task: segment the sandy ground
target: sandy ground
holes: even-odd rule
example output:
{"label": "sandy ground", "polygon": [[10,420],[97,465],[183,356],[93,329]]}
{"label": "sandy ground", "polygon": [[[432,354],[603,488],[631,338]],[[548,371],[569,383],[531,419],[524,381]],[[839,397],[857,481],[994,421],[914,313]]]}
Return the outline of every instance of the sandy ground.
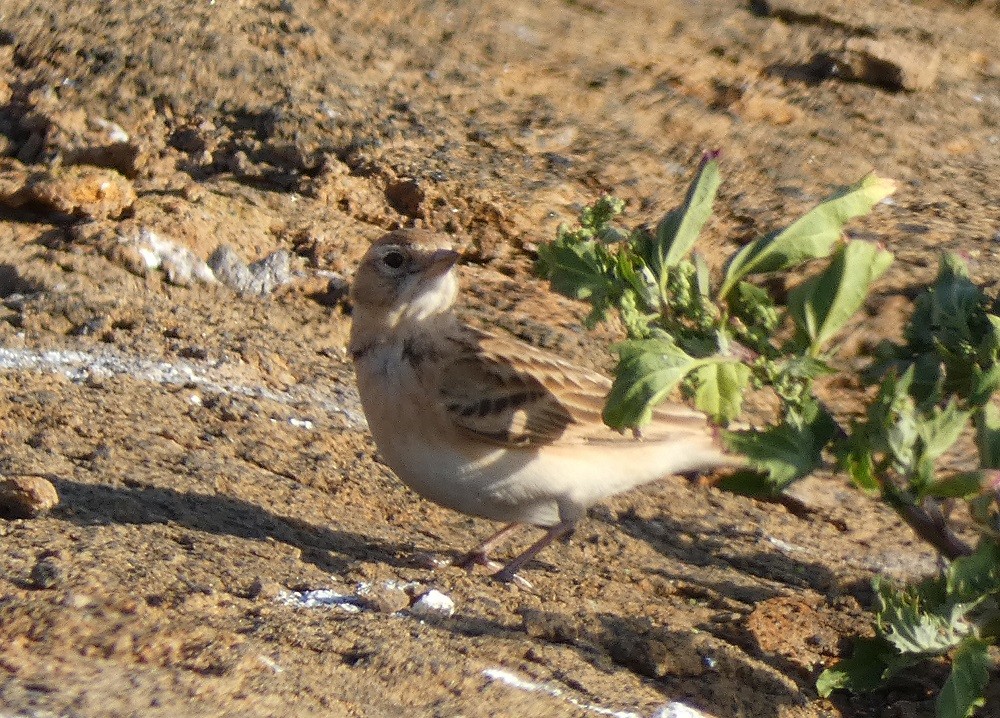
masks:
{"label": "sandy ground", "polygon": [[[609,1],[552,2],[153,0],[137,3],[4,0],[0,14],[0,463],[3,476],[50,482],[61,503],[40,517],[0,519],[0,716],[652,716],[777,717],[930,715],[934,670],[875,697],[818,699],[814,678],[867,630],[871,575],[910,577],[935,569],[935,556],[888,512],[855,493],[841,476],[819,475],[794,488],[794,501],[768,505],[674,477],[598,506],[570,542],[550,548],[527,571],[534,593],[455,568],[430,568],[429,556],[454,557],[494,527],[422,502],[381,465],[360,411],[344,343],[350,319],[343,290],[366,243],[389,228],[419,224],[451,234],[462,247],[470,317],[605,368],[614,329],[583,334],[579,307],[551,295],[531,271],[534,247],[605,191],[625,198],[631,222],[653,221],[678,199],[701,152],[722,149],[724,184],[704,241],[713,261],[873,169],[900,182],[897,195],[850,231],[888,246],[899,258],[847,341],[858,344],[897,332],[916,285],[932,278],[940,250],[961,251],[984,287],[1000,282],[1000,15],[996,3]],[[450,597],[455,613],[434,611],[431,589]],[[858,398],[846,386],[831,399],[847,412]],[[1000,715],[995,694],[983,715]]]}

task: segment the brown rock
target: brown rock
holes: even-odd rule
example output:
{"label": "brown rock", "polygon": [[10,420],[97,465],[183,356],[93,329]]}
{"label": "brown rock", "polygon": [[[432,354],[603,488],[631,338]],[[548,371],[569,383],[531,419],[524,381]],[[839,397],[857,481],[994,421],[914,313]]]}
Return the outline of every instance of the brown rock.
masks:
{"label": "brown rock", "polygon": [[410,596],[399,586],[389,583],[379,585],[372,585],[359,593],[368,607],[385,614],[392,614],[410,607]]}
{"label": "brown rock", "polygon": [[616,663],[627,666],[641,675],[656,679],[667,676],[694,677],[703,675],[706,670],[706,665],[698,648],[698,643],[691,636],[662,627],[648,628],[641,625],[642,621],[613,619],[607,622],[606,629],[600,641]]}
{"label": "brown rock", "polygon": [[47,511],[59,503],[59,498],[55,488],[51,482],[40,476],[34,475],[21,475],[0,480],[0,515],[15,518],[31,518]]}
{"label": "brown rock", "polygon": [[15,208],[24,204],[27,198],[24,188],[27,183],[30,173],[24,165],[12,158],[0,158],[0,205]]}
{"label": "brown rock", "polygon": [[387,200],[392,207],[402,214],[412,218],[420,217],[421,206],[425,199],[425,193],[417,182],[412,179],[404,179],[388,184],[385,191]]}
{"label": "brown rock", "polygon": [[57,587],[63,580],[65,576],[65,571],[57,560],[55,556],[49,555],[42,555],[38,560],[32,569],[30,574],[29,581],[33,588],[46,590]]}
{"label": "brown rock", "polygon": [[43,209],[95,219],[120,216],[133,205],[136,199],[136,194],[130,181],[114,170],[82,166],[74,166],[37,174],[32,176],[23,190],[26,201],[38,205]]}
{"label": "brown rock", "polygon": [[534,609],[525,607],[519,610],[521,614],[525,633],[531,638],[540,638],[552,643],[574,643],[579,637],[579,627],[568,617],[558,613]]}
{"label": "brown rock", "polygon": [[274,601],[284,590],[284,586],[274,581],[270,581],[259,577],[254,580],[249,589],[249,594],[251,598],[267,601]]}
{"label": "brown rock", "polygon": [[145,165],[148,160],[147,151],[140,145],[134,142],[111,142],[109,143],[83,147],[65,152],[65,163],[76,165],[90,165],[112,169],[130,178],[134,178]]}

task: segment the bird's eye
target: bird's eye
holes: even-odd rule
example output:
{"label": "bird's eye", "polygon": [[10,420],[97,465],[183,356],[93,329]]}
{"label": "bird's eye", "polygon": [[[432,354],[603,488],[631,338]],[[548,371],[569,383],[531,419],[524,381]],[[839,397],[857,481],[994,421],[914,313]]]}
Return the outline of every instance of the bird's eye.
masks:
{"label": "bird's eye", "polygon": [[382,258],[382,262],[388,267],[392,269],[399,269],[405,263],[406,259],[403,253],[399,251],[394,250],[386,253]]}

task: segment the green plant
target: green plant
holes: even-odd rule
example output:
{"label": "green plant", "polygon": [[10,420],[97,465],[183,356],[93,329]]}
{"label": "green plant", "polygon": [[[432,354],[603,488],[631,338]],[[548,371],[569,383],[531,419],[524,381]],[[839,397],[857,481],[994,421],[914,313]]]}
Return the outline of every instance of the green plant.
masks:
{"label": "green plant", "polygon": [[828,696],[834,689],[845,688],[857,692],[872,691],[903,671],[924,660],[945,657],[951,659],[951,672],[937,698],[937,715],[941,718],[965,718],[984,705],[983,695],[989,679],[988,647],[997,642],[1000,625],[1000,547],[993,539],[984,539],[974,554],[954,560],[942,575],[908,586],[898,586],[877,577],[874,581],[878,602],[874,638],[857,639],[851,657],[824,671],[816,682],[820,696]]}
{"label": "green plant", "polygon": [[[816,380],[836,372],[837,336],[861,308],[871,288],[890,266],[893,255],[874,243],[843,238],[844,224],[866,213],[895,190],[894,183],[872,174],[836,193],[787,226],[761,236],[731,256],[717,278],[694,249],[720,186],[718,157],[705,156],[683,202],[652,228],[625,229],[618,224],[625,203],[607,196],[583,211],[577,228],[560,227],[555,240],[539,247],[538,269],[556,291],[589,302],[588,327],[616,312],[629,337],[615,346],[619,361],[603,416],[609,427],[641,429],[657,403],[679,389],[724,428],[740,416],[747,391],[768,390],[780,400],[780,410],[766,426],[724,432],[728,446],[747,457],[747,466],[722,480],[723,488],[755,496],[774,496],[833,457],[860,489],[889,503],[919,535],[953,562],[944,576],[903,589],[879,582],[878,638],[858,644],[860,653],[822,675],[819,690],[871,688],[919,658],[951,655],[953,671],[939,704],[941,718],[971,715],[982,693],[985,646],[993,644],[997,585],[981,573],[996,550],[993,538],[984,538],[975,551],[955,535],[942,508],[942,501],[968,499],[987,537],[997,535],[996,469],[1000,469],[1000,416],[988,401],[1000,383],[1000,321],[957,257],[945,255],[937,279],[918,299],[903,344],[881,343],[859,382],[878,385],[864,415],[844,426],[816,395]],[[973,425],[979,448],[979,464],[962,471],[941,471],[940,460]],[[777,295],[762,278],[794,280],[787,291]],[[932,625],[938,638],[927,638]]]}

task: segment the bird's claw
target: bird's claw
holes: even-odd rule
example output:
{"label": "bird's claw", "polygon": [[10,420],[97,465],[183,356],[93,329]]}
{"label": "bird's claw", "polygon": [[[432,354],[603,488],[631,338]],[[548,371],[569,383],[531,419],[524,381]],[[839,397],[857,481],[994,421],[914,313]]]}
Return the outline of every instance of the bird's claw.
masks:
{"label": "bird's claw", "polygon": [[472,571],[475,566],[484,566],[493,572],[502,569],[503,565],[489,558],[487,554],[481,551],[471,551],[467,553],[451,562],[455,566],[466,569],[468,571]]}
{"label": "bird's claw", "polygon": [[534,591],[533,584],[515,572],[511,571],[504,567],[494,573],[493,577],[498,580],[505,583],[512,583],[523,589]]}

